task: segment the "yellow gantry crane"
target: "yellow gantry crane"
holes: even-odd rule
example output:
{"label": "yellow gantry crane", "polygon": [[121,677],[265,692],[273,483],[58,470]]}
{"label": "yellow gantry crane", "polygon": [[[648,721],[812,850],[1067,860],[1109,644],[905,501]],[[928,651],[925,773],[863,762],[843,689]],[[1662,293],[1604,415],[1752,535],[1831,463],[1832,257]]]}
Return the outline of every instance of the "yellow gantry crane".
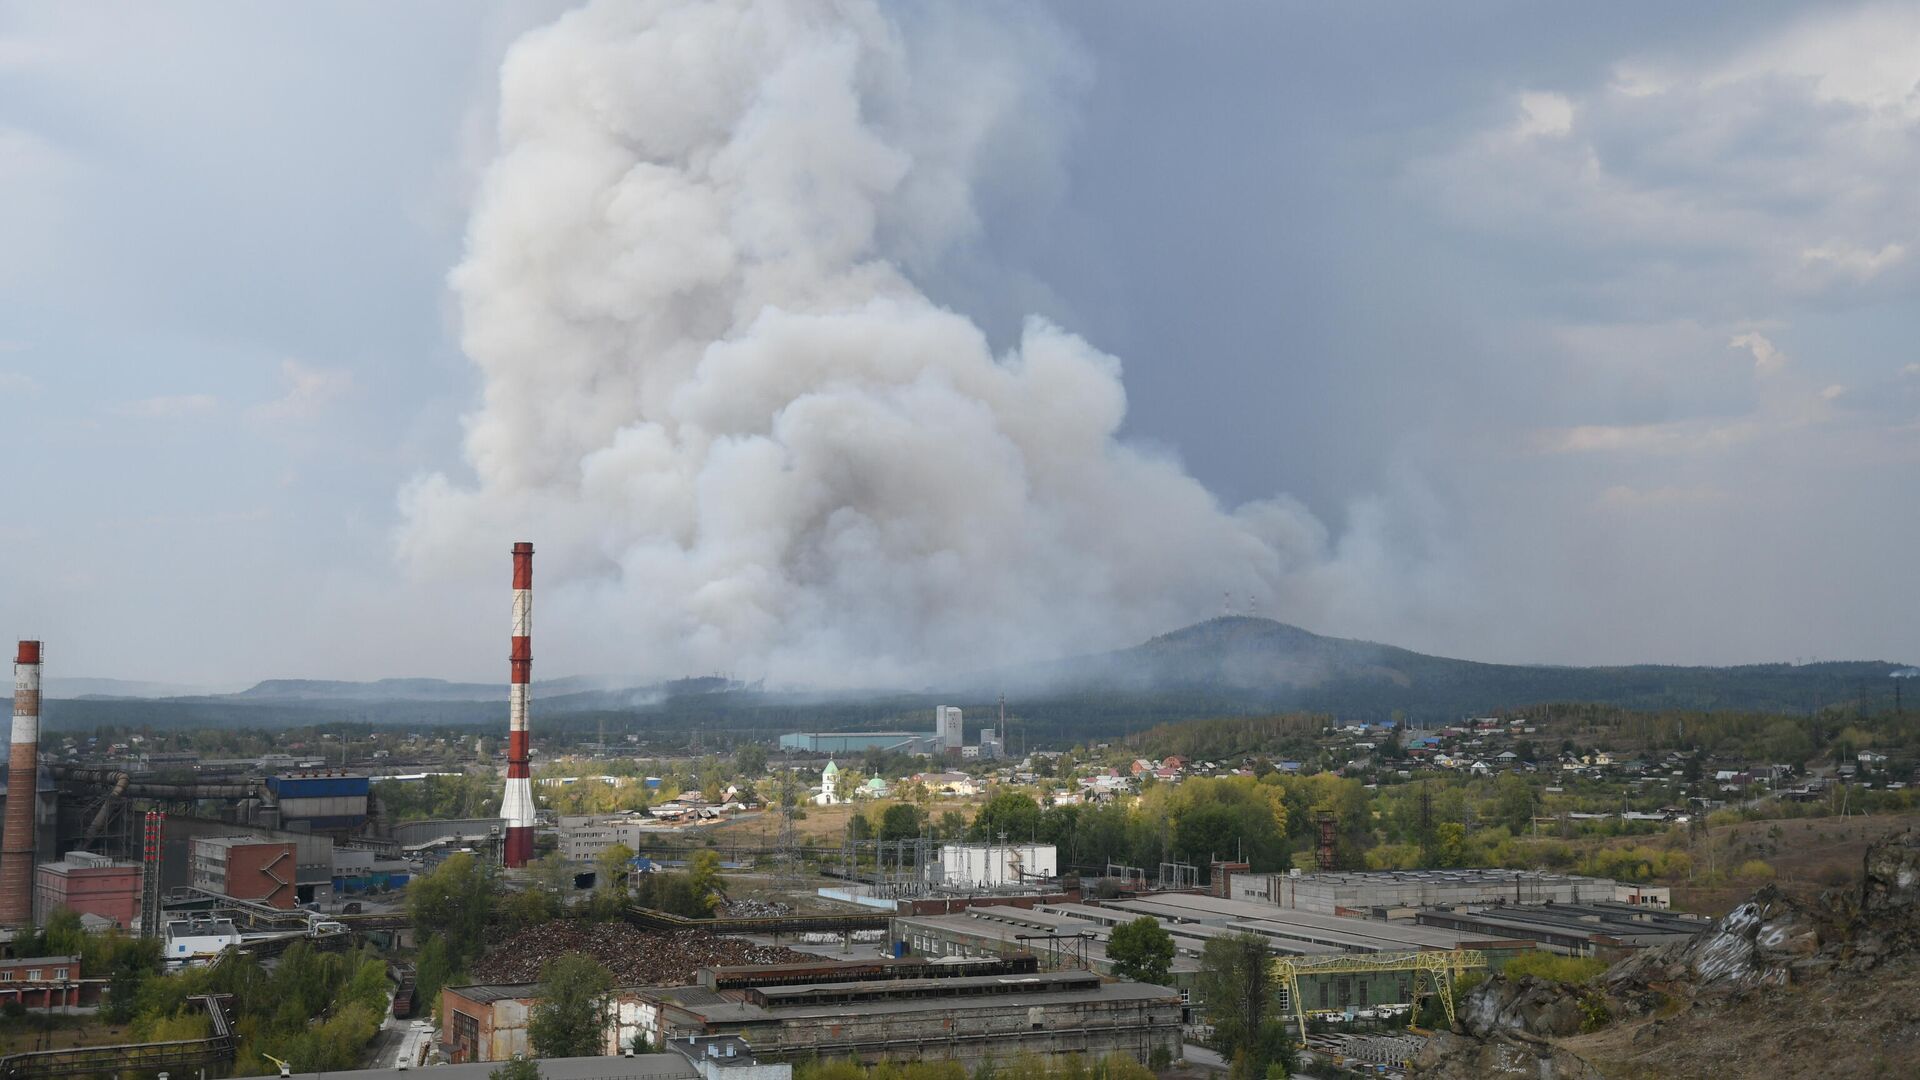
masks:
{"label": "yellow gantry crane", "polygon": [[1454,1018],[1452,992],[1454,980],[1470,970],[1484,970],[1487,966],[1485,952],[1478,950],[1436,950],[1432,951],[1340,955],[1327,957],[1277,957],[1272,962],[1273,979],[1287,990],[1289,1007],[1295,1012],[1302,1045],[1306,1039],[1306,1010],[1300,993],[1299,980],[1302,975],[1370,974],[1388,972],[1412,972],[1414,976],[1413,997],[1416,1008],[1422,995],[1422,976],[1428,982],[1428,992],[1439,994],[1450,1025]]}

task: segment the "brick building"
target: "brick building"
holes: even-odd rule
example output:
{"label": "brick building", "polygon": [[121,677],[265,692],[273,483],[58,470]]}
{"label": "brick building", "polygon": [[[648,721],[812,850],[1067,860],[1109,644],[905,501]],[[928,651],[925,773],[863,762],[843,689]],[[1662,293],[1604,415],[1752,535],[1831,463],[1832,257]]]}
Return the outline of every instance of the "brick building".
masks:
{"label": "brick building", "polygon": [[29,1008],[78,1005],[81,1001],[81,958],[77,956],[43,956],[24,958],[0,959],[0,1004],[15,1002]]}
{"label": "brick building", "polygon": [[109,920],[118,928],[132,928],[139,919],[142,868],[136,863],[114,861],[104,856],[84,851],[71,851],[61,860],[40,864],[36,869],[33,909],[35,921],[42,924],[56,910],[63,907],[82,914],[90,914]]}
{"label": "brick building", "polygon": [[288,909],[296,906],[297,857],[295,844],[288,842],[263,841],[255,836],[196,837],[192,851],[192,883],[195,888],[231,897]]}

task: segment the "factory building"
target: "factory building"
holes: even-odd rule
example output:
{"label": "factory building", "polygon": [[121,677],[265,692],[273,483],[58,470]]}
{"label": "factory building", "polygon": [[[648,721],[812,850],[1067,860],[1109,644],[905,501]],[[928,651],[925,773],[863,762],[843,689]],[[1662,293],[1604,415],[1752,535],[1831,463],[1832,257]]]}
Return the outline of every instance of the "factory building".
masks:
{"label": "factory building", "polygon": [[[1275,957],[1295,961],[1303,1010],[1315,1012],[1415,1003],[1416,977],[1399,959],[1434,953],[1476,957],[1472,964],[1497,970],[1514,956],[1539,950],[1612,959],[1634,949],[1680,939],[1697,932],[1706,921],[1606,899],[1589,904],[1485,905],[1407,909],[1382,903],[1363,905],[1369,911],[1394,911],[1397,917],[1332,914],[1193,893],[1164,893],[1096,903],[1042,899],[1029,910],[1009,905],[976,905],[962,911],[904,914],[892,920],[890,938],[903,953],[948,962],[1035,953],[1044,969],[1088,968],[1098,973],[1112,973],[1105,949],[1115,927],[1152,916],[1175,941],[1172,983],[1190,991],[1197,960],[1211,940],[1241,934],[1259,935]],[[1383,900],[1401,895],[1391,882]],[[1282,997],[1286,1013],[1293,1016],[1293,1003]],[[1331,963],[1327,971],[1313,971],[1314,965]]]}
{"label": "factory building", "polygon": [[268,777],[266,785],[277,804],[280,827],[295,832],[346,834],[359,830],[366,823],[371,781],[366,775],[315,771]]}
{"label": "factory building", "polygon": [[[967,749],[964,743],[963,712],[958,706],[936,706],[934,729],[931,733],[899,731],[797,732],[780,735],[778,746],[781,750],[798,753],[837,755],[853,755],[875,749],[914,755],[962,757]],[[965,756],[998,757],[1004,755],[1004,746],[998,733],[991,740],[984,731],[980,748]]]}
{"label": "factory building", "polygon": [[1407,871],[1235,874],[1229,882],[1228,895],[1230,899],[1332,915],[1350,911],[1366,913],[1378,910],[1507,902],[1517,904],[1612,902],[1621,888],[1611,879],[1515,870],[1461,869]]}
{"label": "factory building", "polygon": [[964,730],[962,710],[954,706],[937,706],[936,711],[936,731],[943,751],[948,754],[958,755],[964,745]]}
{"label": "factory building", "polygon": [[791,733],[780,736],[779,745],[780,750],[804,754],[857,755],[871,749],[914,755],[934,754],[940,752],[937,736],[925,733],[895,732],[811,732]]}
{"label": "factory building", "polygon": [[195,842],[204,838],[246,837],[257,842],[293,845],[295,853],[295,899],[300,903],[325,902],[331,899],[334,873],[335,838],[329,834],[300,833],[262,827],[238,825],[203,818],[168,816],[162,841],[164,855],[161,864],[161,886],[163,890],[195,886],[193,870]]}
{"label": "factory building", "polygon": [[17,1004],[33,1009],[80,1005],[81,1001],[81,956],[67,955],[0,959],[0,1005]]}
{"label": "factory building", "polygon": [[[1030,953],[1036,957],[1039,970],[1060,970],[1081,966],[1109,977],[1115,973],[1106,949],[1112,926],[1096,924],[1042,908],[1031,909],[1004,905],[969,906],[958,913],[903,916],[894,919],[888,939],[898,943],[904,954],[934,960],[1004,958]],[[1203,943],[1176,940],[1176,952],[1171,965],[1171,982],[1176,988],[1189,989],[1199,969],[1198,956]]]}
{"label": "factory building", "polygon": [[34,921],[43,925],[49,915],[61,908],[107,920],[116,928],[132,928],[139,920],[142,871],[140,864],[115,861],[105,856],[83,851],[67,852],[63,859],[40,864],[36,869],[34,896]]}
{"label": "factory building", "polygon": [[349,894],[397,890],[405,887],[411,879],[412,870],[411,864],[398,860],[383,858],[370,850],[346,848],[335,848],[331,886],[333,895],[337,897]]}
{"label": "factory building", "polygon": [[200,837],[193,843],[191,869],[193,887],[203,891],[286,909],[296,907],[296,849],[292,843],[259,841],[254,836]]}
{"label": "factory building", "polygon": [[1609,900],[1590,904],[1486,905],[1419,910],[1413,917],[1419,925],[1533,941],[1542,949],[1575,956],[1595,956],[1613,962],[1638,949],[1668,942],[1700,932],[1710,921],[1701,916],[1676,914]]}
{"label": "factory building", "polygon": [[970,1065],[988,1059],[1010,1060],[1022,1054],[1076,1053],[1098,1058],[1119,1052],[1146,1064],[1158,1048],[1178,1058],[1185,1007],[1177,990],[1132,982],[1109,982],[1087,970],[1043,973],[754,986],[719,993],[699,986],[635,992],[641,1004],[652,1005],[656,1024],[649,1038],[736,1037],[762,1058],[845,1057],[869,1063],[893,1060],[954,1059]]}
{"label": "factory building", "polygon": [[941,849],[938,885],[950,889],[992,889],[1025,886],[1054,879],[1058,874],[1057,847],[1051,844],[946,844]]}
{"label": "factory building", "polygon": [[559,820],[557,833],[559,854],[571,861],[590,863],[611,847],[622,844],[636,852],[642,848],[646,834],[658,835],[659,829],[649,829],[638,819],[625,816],[602,817],[580,816],[561,816]]}
{"label": "factory building", "polygon": [[[616,989],[605,1034],[609,1054],[641,1035],[657,1045],[715,1046],[701,1057],[768,1062],[818,1057],[851,1058],[864,1062],[951,1058],[970,1064],[990,1059],[1009,1061],[1022,1054],[1127,1054],[1146,1064],[1158,1048],[1178,1057],[1184,1008],[1177,990],[1135,983],[1111,983],[1088,971],[1039,972],[1029,956],[1009,961],[936,963],[883,960],[702,970],[699,985]],[[442,991],[443,1040],[454,1062],[503,1060],[528,1051],[526,1027],[538,987],[518,984],[450,987]]]}
{"label": "factory building", "polygon": [[187,963],[214,958],[229,946],[237,946],[244,940],[235,922],[231,919],[196,914],[166,921],[163,930],[163,957],[170,963]]}

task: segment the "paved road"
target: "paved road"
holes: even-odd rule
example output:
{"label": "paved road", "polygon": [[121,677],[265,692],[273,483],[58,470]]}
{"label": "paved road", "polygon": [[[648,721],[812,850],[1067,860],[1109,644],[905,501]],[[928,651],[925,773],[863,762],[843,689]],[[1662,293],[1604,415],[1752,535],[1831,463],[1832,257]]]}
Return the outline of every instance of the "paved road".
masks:
{"label": "paved road", "polygon": [[[1218,1053],[1200,1045],[1187,1043],[1183,1045],[1183,1058],[1187,1063],[1211,1070],[1227,1071],[1229,1064]],[[1300,1080],[1314,1080],[1314,1074],[1307,1072],[1297,1072],[1292,1075]]]}
{"label": "paved road", "polygon": [[391,1013],[391,995],[389,995],[388,1012],[382,1025],[369,1045],[362,1068],[373,1069],[394,1069],[404,1057],[409,1061],[409,1067],[418,1067],[420,1059],[421,1044],[432,1039],[431,1031],[416,1028],[417,1021],[396,1019]]}
{"label": "paved road", "polygon": [[1189,1063],[1210,1069],[1225,1070],[1229,1065],[1217,1052],[1196,1044],[1183,1044],[1183,1059]]}

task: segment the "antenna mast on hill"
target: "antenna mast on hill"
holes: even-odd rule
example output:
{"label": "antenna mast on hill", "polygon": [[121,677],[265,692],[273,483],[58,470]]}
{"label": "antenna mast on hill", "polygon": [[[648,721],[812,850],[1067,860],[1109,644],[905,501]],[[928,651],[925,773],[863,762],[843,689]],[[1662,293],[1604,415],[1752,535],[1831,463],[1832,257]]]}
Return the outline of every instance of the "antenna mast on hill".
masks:
{"label": "antenna mast on hill", "polygon": [[1230,618],[1232,615],[1231,598],[1230,591],[1223,593],[1223,597],[1222,618]]}

